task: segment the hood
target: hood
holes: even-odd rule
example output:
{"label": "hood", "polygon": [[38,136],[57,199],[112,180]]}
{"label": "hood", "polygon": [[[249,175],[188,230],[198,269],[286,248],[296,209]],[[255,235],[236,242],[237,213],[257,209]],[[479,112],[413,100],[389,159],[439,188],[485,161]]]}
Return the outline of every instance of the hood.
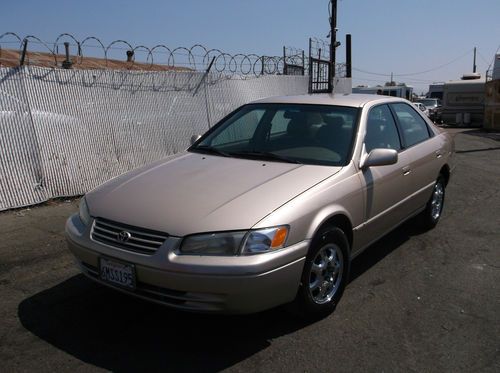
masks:
{"label": "hood", "polygon": [[183,236],[194,233],[218,231],[248,229],[273,211],[309,188],[339,171],[341,167],[330,167],[230,158],[186,152],[173,158],[167,159],[117,177],[88,193],[86,197],[91,216],[100,217],[140,227],[162,231],[175,236]]}

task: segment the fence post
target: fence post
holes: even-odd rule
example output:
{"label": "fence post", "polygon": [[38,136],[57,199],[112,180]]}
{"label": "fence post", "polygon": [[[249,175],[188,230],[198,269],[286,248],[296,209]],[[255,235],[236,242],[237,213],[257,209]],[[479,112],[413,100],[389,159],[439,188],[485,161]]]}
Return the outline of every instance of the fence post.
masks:
{"label": "fence post", "polygon": [[312,72],[313,74],[312,66],[311,53],[312,41],[310,37],[309,39],[309,67],[308,65],[309,71],[309,93],[312,93]]}
{"label": "fence post", "polygon": [[351,79],[352,75],[352,60],[351,41],[351,34],[346,34],[346,77]]}
{"label": "fence post", "polygon": [[194,97],[197,93],[201,85],[204,81],[209,73],[211,69],[216,57],[214,56],[211,61],[208,67],[194,91],[193,96]]}
{"label": "fence post", "polygon": [[69,42],[64,42],[65,52],[65,59],[62,64],[62,67],[65,69],[71,69],[72,65],[72,62],[70,61],[69,48]]}
{"label": "fence post", "polygon": [[28,39],[24,39],[23,48],[20,61],[20,66],[23,66],[25,61],[26,53],[27,51]]}

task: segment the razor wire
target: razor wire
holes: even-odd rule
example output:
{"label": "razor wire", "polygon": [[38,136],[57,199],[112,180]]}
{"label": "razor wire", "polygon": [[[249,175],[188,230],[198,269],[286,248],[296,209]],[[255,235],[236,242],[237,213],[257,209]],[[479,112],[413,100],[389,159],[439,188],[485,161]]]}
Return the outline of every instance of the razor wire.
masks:
{"label": "razor wire", "polygon": [[[256,77],[264,75],[284,75],[285,64],[294,65],[302,65],[307,72],[307,61],[302,50],[289,48],[293,53],[288,53],[283,56],[269,56],[253,54],[230,54],[218,49],[211,49],[197,43],[191,47],[181,47],[171,48],[163,44],[159,44],[152,47],[141,45],[135,46],[127,41],[120,39],[112,41],[107,45],[100,39],[94,36],[89,36],[80,40],[70,33],[61,33],[52,44],[32,35],[22,37],[10,31],[0,35],[0,66],[2,66],[2,50],[3,45],[11,45],[11,49],[17,50],[22,53],[23,46],[27,43],[27,65],[37,64],[37,53],[41,52],[50,56],[52,61],[48,67],[61,68],[64,57],[64,43],[68,43],[73,66],[80,67],[87,61],[86,69],[112,69],[153,71],[162,70],[191,71],[205,71],[214,58],[213,71],[221,77],[230,78],[234,76],[243,77]],[[104,67],[97,63],[99,59],[104,61]],[[138,55],[143,55],[139,62]],[[95,68],[90,62],[95,62]],[[122,64],[112,65],[117,62]]]}

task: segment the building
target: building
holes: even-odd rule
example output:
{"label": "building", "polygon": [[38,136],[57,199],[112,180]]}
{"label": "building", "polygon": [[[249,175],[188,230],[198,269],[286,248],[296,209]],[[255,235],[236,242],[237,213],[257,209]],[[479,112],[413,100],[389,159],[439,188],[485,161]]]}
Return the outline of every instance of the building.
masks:
{"label": "building", "polygon": [[494,66],[491,75],[491,80],[489,80],[487,76],[487,81],[485,85],[485,100],[484,123],[484,128],[492,130],[500,130],[500,53],[495,56]]}
{"label": "building", "polygon": [[492,75],[492,80],[500,80],[500,54],[496,54],[494,62],[494,65]]}

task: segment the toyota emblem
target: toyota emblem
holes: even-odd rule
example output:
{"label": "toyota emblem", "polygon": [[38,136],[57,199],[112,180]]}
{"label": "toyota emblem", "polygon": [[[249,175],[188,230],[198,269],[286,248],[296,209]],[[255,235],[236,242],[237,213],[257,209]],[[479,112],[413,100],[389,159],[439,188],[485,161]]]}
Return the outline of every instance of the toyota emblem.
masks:
{"label": "toyota emblem", "polygon": [[123,243],[128,241],[131,238],[132,234],[126,231],[120,231],[122,232],[118,233],[117,238],[118,241]]}

